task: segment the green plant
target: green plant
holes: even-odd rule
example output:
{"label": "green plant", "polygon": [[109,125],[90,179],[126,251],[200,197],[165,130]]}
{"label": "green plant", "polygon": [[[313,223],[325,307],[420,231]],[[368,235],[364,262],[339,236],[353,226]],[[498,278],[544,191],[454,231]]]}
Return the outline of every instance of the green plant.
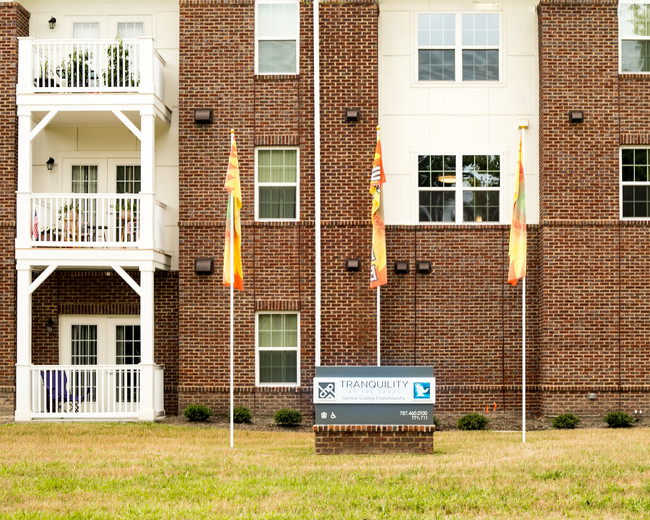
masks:
{"label": "green plant", "polygon": [[574,429],[579,422],[580,422],[580,418],[574,414],[570,413],[565,414],[560,414],[554,418],[552,424],[555,429]]}
{"label": "green plant", "polygon": [[631,427],[635,420],[631,415],[621,411],[615,411],[607,414],[604,419],[608,426],[612,428],[622,428]]}
{"label": "green plant", "polygon": [[433,418],[433,422],[436,431],[440,430],[440,421],[434,414]]}
{"label": "green plant", "polygon": [[252,418],[252,414],[249,408],[244,406],[240,406],[233,409],[233,421],[236,423],[250,423]]}
{"label": "green plant", "polygon": [[463,430],[484,430],[489,422],[488,418],[480,414],[471,413],[464,416],[459,419],[457,425],[458,429]]}
{"label": "green plant", "polygon": [[110,87],[130,87],[139,85],[139,80],[131,70],[130,45],[125,45],[122,39],[118,38],[116,43],[110,45],[107,49],[107,68],[103,73],[103,78],[106,85]]}
{"label": "green plant", "polygon": [[88,50],[81,50],[75,47],[61,65],[60,70],[61,75],[67,82],[67,86],[72,87],[85,87],[89,86],[92,72],[90,68],[90,64],[91,58]]}
{"label": "green plant", "polygon": [[274,420],[278,425],[283,426],[295,426],[299,424],[302,420],[302,413],[299,411],[287,408],[284,408],[277,411],[274,415]]}
{"label": "green plant", "polygon": [[186,418],[190,421],[195,422],[204,422],[208,420],[213,414],[211,410],[208,406],[200,404],[191,404],[185,409],[183,413]]}
{"label": "green plant", "polygon": [[67,217],[70,212],[74,211],[75,213],[79,213],[79,205],[70,203],[71,204],[64,204],[59,210],[59,214],[61,214],[66,217]]}

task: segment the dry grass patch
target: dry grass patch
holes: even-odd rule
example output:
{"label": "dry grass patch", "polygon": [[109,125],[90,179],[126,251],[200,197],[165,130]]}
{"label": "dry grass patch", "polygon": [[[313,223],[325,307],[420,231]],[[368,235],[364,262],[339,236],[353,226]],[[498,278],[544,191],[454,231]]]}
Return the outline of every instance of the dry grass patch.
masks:
{"label": "dry grass patch", "polygon": [[301,432],[274,433],[247,431],[235,431],[236,450],[229,449],[229,431],[155,424],[13,424],[0,426],[0,518],[235,518],[376,519],[447,518],[650,518],[650,430],[639,428],[628,430],[581,430],[530,432],[525,446],[521,444],[520,435],[489,432],[436,432],[435,455],[315,456],[312,434]]}

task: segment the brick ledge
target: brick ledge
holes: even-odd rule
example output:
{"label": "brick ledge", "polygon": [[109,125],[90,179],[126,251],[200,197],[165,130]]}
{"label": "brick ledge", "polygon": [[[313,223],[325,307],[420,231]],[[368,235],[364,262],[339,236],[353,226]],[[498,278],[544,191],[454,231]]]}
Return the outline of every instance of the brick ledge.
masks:
{"label": "brick ledge", "polygon": [[435,425],[314,425],[313,428],[314,432],[390,432],[418,432],[431,433],[435,431]]}

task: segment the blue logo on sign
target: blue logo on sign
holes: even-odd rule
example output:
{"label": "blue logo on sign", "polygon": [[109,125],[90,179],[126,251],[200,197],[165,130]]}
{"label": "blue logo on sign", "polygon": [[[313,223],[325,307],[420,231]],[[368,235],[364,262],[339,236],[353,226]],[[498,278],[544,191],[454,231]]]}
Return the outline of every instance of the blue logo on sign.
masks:
{"label": "blue logo on sign", "polygon": [[430,390],[430,383],[426,382],[417,383],[417,381],[414,385],[414,399],[430,399],[431,395]]}

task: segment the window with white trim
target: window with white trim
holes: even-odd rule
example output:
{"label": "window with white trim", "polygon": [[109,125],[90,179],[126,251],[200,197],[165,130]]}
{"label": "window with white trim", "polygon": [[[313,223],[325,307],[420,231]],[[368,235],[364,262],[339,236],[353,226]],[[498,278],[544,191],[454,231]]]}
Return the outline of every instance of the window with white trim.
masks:
{"label": "window with white trim", "polygon": [[300,382],[299,375],[299,345],[300,341],[299,326],[299,313],[271,312],[261,312],[256,314],[256,384],[260,386],[299,386]]}
{"label": "window with white trim", "polygon": [[145,34],[144,22],[127,21],[129,22],[117,22],[117,33],[116,37],[123,40],[132,39],[137,39]]}
{"label": "window with white trim", "polygon": [[650,72],[650,7],[647,2],[620,2],[618,9],[619,31],[619,45],[620,67],[621,72]]}
{"label": "window with white trim", "polygon": [[297,220],[299,215],[299,154],[297,148],[256,148],[256,216],[258,220]]}
{"label": "window with white trim", "polygon": [[496,13],[467,13],[459,15],[448,13],[418,13],[417,21],[418,81],[461,81],[465,82],[480,81],[500,81],[500,15]]}
{"label": "window with white trim", "polygon": [[256,34],[256,74],[298,74],[298,59],[299,9],[299,0],[256,0],[255,26]]}
{"label": "window with white trim", "polygon": [[499,155],[418,155],[418,178],[419,222],[475,223],[500,221],[500,197],[501,159]]}
{"label": "window with white trim", "polygon": [[622,148],[620,158],[621,182],[620,193],[621,219],[646,219],[650,218],[650,148]]}

